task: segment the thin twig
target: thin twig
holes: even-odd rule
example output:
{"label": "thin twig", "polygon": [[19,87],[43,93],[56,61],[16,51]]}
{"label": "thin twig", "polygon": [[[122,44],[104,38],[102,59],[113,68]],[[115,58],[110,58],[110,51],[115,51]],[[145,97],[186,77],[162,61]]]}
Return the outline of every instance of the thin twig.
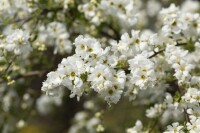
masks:
{"label": "thin twig", "polygon": [[10,22],[10,24],[19,23],[23,21],[23,23],[30,21],[32,18],[33,20],[33,16],[31,16],[26,18],[20,19],[18,19],[14,21]]}
{"label": "thin twig", "polygon": [[186,121],[190,123],[191,124],[192,124],[189,118],[189,116],[186,109],[184,107],[184,113]]}
{"label": "thin twig", "polygon": [[4,71],[4,72],[0,74],[1,78],[4,74],[6,74],[10,67],[17,57],[16,54],[14,57],[9,63],[7,67]]}
{"label": "thin twig", "polygon": [[149,59],[152,58],[157,55],[165,51],[163,50],[165,49],[158,51],[159,52],[154,52],[154,54],[148,57]]}
{"label": "thin twig", "polygon": [[[44,75],[45,71],[29,71],[31,72],[27,72],[24,74],[19,75],[13,78],[13,80],[17,80],[21,78],[26,78],[35,76],[40,77],[42,77]],[[1,80],[0,83],[3,83],[5,81]]]}
{"label": "thin twig", "polygon": [[[159,54],[165,51],[165,49],[163,49],[157,52],[154,52],[154,54],[148,57],[149,59],[154,57]],[[179,46],[186,45],[188,43],[178,43],[174,46]]]}

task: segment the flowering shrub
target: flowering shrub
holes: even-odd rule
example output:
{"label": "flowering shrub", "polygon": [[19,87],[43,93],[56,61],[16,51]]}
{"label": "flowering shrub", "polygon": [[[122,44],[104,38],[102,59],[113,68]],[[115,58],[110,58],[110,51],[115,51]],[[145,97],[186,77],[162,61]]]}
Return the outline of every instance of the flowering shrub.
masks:
{"label": "flowering shrub", "polygon": [[[189,0],[182,1],[164,0],[159,1],[153,0],[85,0],[83,1],[73,0],[0,0],[0,54],[0,93],[1,99],[0,106],[2,109],[0,117],[0,131],[4,133],[13,132],[25,126],[31,112],[36,112],[41,115],[49,115],[63,104],[65,96],[78,99],[76,103],[83,101],[84,105],[83,110],[78,112],[75,116],[71,126],[68,131],[70,133],[82,133],[113,132],[106,123],[106,111],[105,106],[111,107],[119,105],[124,100],[138,106],[142,106],[141,111],[145,111],[145,119],[131,121],[136,123],[131,128],[123,129],[126,133],[151,133],[155,132],[174,133],[200,133],[200,69],[199,65],[200,61],[200,2]],[[25,115],[21,116],[16,115],[19,112]],[[43,94],[37,89],[42,90]],[[118,113],[122,113],[120,109]]]}

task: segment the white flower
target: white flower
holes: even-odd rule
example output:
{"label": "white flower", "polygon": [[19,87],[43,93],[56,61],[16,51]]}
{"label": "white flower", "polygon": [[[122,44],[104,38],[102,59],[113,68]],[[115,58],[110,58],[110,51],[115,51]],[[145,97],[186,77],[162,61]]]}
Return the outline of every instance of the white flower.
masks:
{"label": "white flower", "polygon": [[87,60],[91,57],[93,58],[91,59],[95,59],[103,54],[103,48],[102,50],[101,45],[96,39],[89,37],[85,37],[81,35],[79,36],[75,39],[74,45],[76,46],[75,52],[76,50],[76,55],[80,56],[82,59]]}
{"label": "white flower", "polygon": [[177,14],[175,13],[179,12],[179,8],[174,5],[176,4],[172,4],[167,8],[165,8],[160,11],[160,14],[164,16],[170,15],[173,14]]}
{"label": "white flower", "polygon": [[103,91],[100,93],[102,97],[104,97],[105,100],[109,103],[115,103],[115,104],[120,100],[121,96],[121,94],[124,92],[120,89],[117,89],[114,87],[110,88],[109,88],[104,91]]}
{"label": "white flower", "polygon": [[137,120],[135,126],[132,128],[128,128],[126,132],[127,133],[144,133],[142,130],[143,126],[142,122],[139,120]]}
{"label": "white flower", "polygon": [[75,56],[71,56],[66,59],[63,59],[61,63],[58,65],[58,69],[54,72],[50,72],[47,76],[47,79],[44,83],[43,81],[42,91],[44,91],[48,94],[50,95],[54,95],[54,92],[57,87],[61,87],[64,86],[71,90],[72,95],[71,93],[70,97],[79,96],[76,98],[80,99],[79,98],[82,94],[84,91],[84,87],[85,85],[81,76],[85,74],[87,71],[86,65],[84,63],[80,58],[80,57]]}
{"label": "white flower", "polygon": [[200,131],[200,119],[198,116],[198,118],[190,120],[191,123],[187,122],[186,127],[187,125],[187,129],[188,129],[190,133],[199,133]]}
{"label": "white flower", "polygon": [[49,95],[55,95],[55,92],[54,92],[56,88],[60,86],[62,82],[63,74],[61,74],[57,72],[51,72],[47,74],[47,80],[43,82],[43,85],[41,90],[45,92]]}
{"label": "white flower", "polygon": [[118,20],[120,25],[124,28],[126,28],[135,25],[137,21],[138,11],[141,6],[141,2],[139,1],[120,0],[113,0],[109,1],[105,0],[103,0],[99,3],[95,1],[91,1],[82,5],[79,6],[79,11],[84,13],[85,17],[93,23],[97,25],[104,21],[109,21],[109,19],[107,19],[111,16],[114,19]]}
{"label": "white flower", "polygon": [[113,78],[112,72],[108,66],[104,65],[100,65],[102,64],[98,65],[91,69],[90,73],[91,73],[88,77],[88,81],[91,81],[91,87],[94,88],[95,91],[100,92],[104,90],[109,88],[110,86],[111,88],[113,83],[111,82],[112,80],[112,76]]}
{"label": "white flower", "polygon": [[62,54],[66,53],[70,53],[72,50],[72,45],[71,41],[69,41],[68,37],[70,36],[66,33],[62,33],[64,34],[61,34],[57,37],[55,43],[56,41],[56,44],[54,52],[56,55],[57,52]]}
{"label": "white flower", "polygon": [[167,126],[167,130],[163,133],[185,133],[182,131],[183,127],[184,126],[180,126],[178,122],[174,123],[172,123],[172,125]]}
{"label": "white flower", "polygon": [[95,127],[100,123],[100,119],[96,117],[92,117],[94,118],[89,119],[86,124],[86,128],[88,132],[89,133],[94,133],[96,131]]}
{"label": "white flower", "polygon": [[167,59],[167,61],[171,66],[172,64],[172,68],[175,69],[175,73],[174,75],[179,81],[179,83],[187,82],[189,81],[191,77],[190,72],[194,67],[186,57],[187,57],[188,51],[184,50],[179,47],[172,45],[167,45],[166,49],[165,50],[165,55]]}
{"label": "white flower", "polygon": [[151,108],[146,110],[146,116],[150,118],[154,118],[160,115],[163,111],[163,105],[161,104],[155,104],[153,108],[152,106]]}
{"label": "white flower", "polygon": [[54,105],[59,106],[62,104],[62,96],[64,95],[55,96],[53,97],[45,95],[41,95],[37,100],[36,105],[37,109],[40,114],[45,115],[51,113],[51,112],[53,109],[53,107]]}
{"label": "white flower", "polygon": [[96,25],[98,25],[103,21],[104,17],[102,15],[101,11],[97,5],[96,1],[91,1],[82,5],[79,5],[78,7],[79,11],[84,13],[85,17],[91,22]]}
{"label": "white flower", "polygon": [[189,88],[186,93],[182,96],[182,98],[186,103],[191,104],[189,103],[194,104],[198,105],[200,101],[200,91],[198,89],[194,88]]}
{"label": "white flower", "polygon": [[167,16],[164,20],[164,24],[163,29],[162,27],[163,32],[169,33],[173,33],[178,34],[183,30],[185,30],[187,28],[185,24],[180,19],[179,21],[179,16],[177,14],[173,14],[169,16]]}
{"label": "white flower", "polygon": [[[0,3],[0,11],[3,11],[1,12],[5,11],[11,7],[10,2],[7,0],[1,0]],[[0,14],[1,14],[1,13],[0,12]]]}
{"label": "white flower", "polygon": [[135,100],[136,96],[138,93],[138,91],[140,88],[134,85],[130,82],[130,80],[126,82],[126,86],[127,90],[125,93],[126,94],[124,95],[129,97],[129,101],[131,101]]}
{"label": "white flower", "polygon": [[130,78],[131,82],[137,86],[138,86],[142,89],[146,89],[147,88],[147,84],[150,83],[151,83],[155,82],[156,78],[155,72],[154,69],[154,63],[149,59],[142,54],[141,54],[139,55],[138,55],[134,58],[128,61],[130,67],[129,69],[131,70],[131,74]]}
{"label": "white flower", "polygon": [[163,30],[163,34],[167,36],[176,40],[181,40],[186,42],[190,40],[190,39],[195,40],[199,34],[200,28],[200,19],[199,14],[195,14],[195,13],[181,11],[180,9],[173,4],[168,8],[167,9],[163,9],[160,13],[163,25],[162,32]]}
{"label": "white flower", "polygon": [[27,33],[27,32],[20,29],[17,29],[9,32],[11,32],[8,36],[7,34],[6,41],[4,43],[0,44],[0,48],[2,48],[7,51],[12,52],[16,55],[29,54],[32,49],[29,42],[29,33]]}
{"label": "white flower", "polygon": [[38,36],[36,42],[37,42],[51,46],[55,47],[54,48],[54,54],[60,53],[61,54],[70,53],[72,50],[72,44],[70,40],[69,39],[70,36],[67,30],[67,28],[65,24],[60,22],[54,21],[55,22],[48,23],[47,26],[42,25],[42,26],[39,27],[39,31]]}
{"label": "white flower", "polygon": [[79,99],[80,95],[81,96],[84,91],[84,88],[83,79],[81,79],[82,74],[85,74],[86,72],[86,68],[83,62],[79,57],[75,56],[72,56],[62,60],[61,64],[59,64],[57,71],[60,73],[64,74],[63,80],[62,81],[62,85],[67,87],[70,91],[71,89],[71,97],[75,97],[73,96],[77,95]]}
{"label": "white flower", "polygon": [[47,31],[50,37],[55,38],[59,35],[66,32],[66,26],[64,24],[57,22],[52,22],[48,24],[47,27]]}
{"label": "white flower", "polygon": [[92,68],[90,73],[88,77],[88,81],[92,82],[91,83],[91,88],[93,88],[96,92],[100,93],[101,96],[104,97],[105,100],[112,103],[117,103],[121,97],[122,91],[124,89],[126,78],[124,71],[119,71],[117,72],[114,70],[105,65],[99,64],[100,65],[96,65],[95,68]]}

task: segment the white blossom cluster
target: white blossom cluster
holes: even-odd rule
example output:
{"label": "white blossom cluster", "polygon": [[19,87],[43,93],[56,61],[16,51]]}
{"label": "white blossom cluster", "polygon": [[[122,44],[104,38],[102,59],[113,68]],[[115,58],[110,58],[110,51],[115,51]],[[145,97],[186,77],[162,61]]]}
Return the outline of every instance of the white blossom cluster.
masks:
{"label": "white blossom cluster", "polygon": [[[172,64],[172,68],[174,68],[176,73],[174,75],[178,81],[182,82],[188,80],[190,76],[189,72],[193,67],[192,65],[188,64],[188,60],[184,58],[186,58],[187,51],[183,52],[180,48],[173,45],[178,45],[177,40],[170,40],[172,38],[162,37],[162,35],[165,31],[160,35],[151,33],[142,33],[140,36],[139,31],[132,30],[132,38],[126,32],[121,36],[121,40],[118,42],[114,40],[110,42],[111,47],[101,48],[100,42],[93,38],[80,36],[76,38],[74,44],[76,48],[75,50],[76,54],[63,60],[59,66],[56,72],[52,72],[48,74],[48,79],[44,84],[42,90],[48,92],[54,88],[63,85],[72,91],[72,96],[78,95],[76,96],[80,97],[85,90],[85,86],[89,86],[97,92],[101,94],[106,99],[113,99],[113,102],[116,103],[119,99],[122,92],[124,88],[126,76],[124,71],[130,70],[130,74],[128,74],[128,85],[131,86],[131,85],[137,88],[144,89],[151,86],[153,87],[156,83],[156,81],[162,80],[156,76],[163,72],[155,69],[156,64],[156,60],[152,60],[151,56],[153,57],[154,53],[159,51],[163,47],[166,45],[165,54],[168,63]],[[50,81],[52,75],[56,75],[60,81],[52,83],[51,79]],[[165,44],[161,41],[161,38],[167,39],[171,44]],[[198,33],[198,27],[196,27],[195,31],[195,36],[191,36],[196,40]],[[170,11],[173,6],[170,6],[169,9],[163,9],[161,13]],[[114,95],[118,100],[115,100],[109,96],[109,94]],[[181,36],[178,31],[176,34]],[[183,36],[184,39],[188,37]],[[117,92],[114,91],[116,87]],[[166,15],[167,17],[171,15]],[[108,95],[108,98],[105,96]]]}
{"label": "white blossom cluster", "polygon": [[[49,9],[41,9],[40,5],[41,6],[44,6],[39,4],[40,2],[37,0],[17,0],[19,1],[13,0],[1,0],[0,3],[0,17],[3,17],[0,21],[0,26],[4,25],[7,21],[12,24],[8,25],[9,26],[16,26],[13,24],[18,23],[22,23],[19,27],[20,29],[24,29],[30,33],[30,34],[34,34],[37,33],[36,37],[33,41],[34,46],[40,50],[40,51],[44,51],[47,45],[48,46],[53,46],[54,48],[54,54],[58,54],[56,53],[62,54],[71,53],[72,48],[72,44],[70,40],[69,39],[70,35],[67,30],[66,24],[63,23],[63,20],[59,21],[56,19],[53,21],[47,23],[43,23],[43,18],[41,21],[40,15],[44,15],[48,19],[52,17],[52,12],[54,11],[44,11]],[[54,4],[55,7],[60,4],[64,5],[66,2],[65,6],[66,5],[74,2],[70,2],[70,0],[56,0],[54,1],[46,1],[46,3],[49,3]],[[58,17],[63,15],[62,10],[60,11],[62,12],[58,12]],[[38,19],[33,19],[34,17]],[[3,30],[7,30],[6,28]]]}
{"label": "white blossom cluster", "polygon": [[200,18],[198,13],[188,12],[181,11],[180,9],[173,4],[171,4],[169,8],[161,10],[160,14],[161,16],[163,25],[162,30],[163,31],[165,35],[169,36],[169,37],[179,41],[185,42],[193,40],[196,41],[195,39],[199,36],[200,30]]}
{"label": "white blossom cluster", "polygon": [[167,59],[167,61],[171,66],[172,64],[172,68],[176,71],[175,72],[174,76],[177,78],[179,83],[188,83],[190,81],[191,77],[190,72],[194,67],[190,62],[190,61],[187,57],[188,51],[184,50],[179,47],[172,45],[168,45],[170,46],[167,46],[165,51],[165,55]]}
{"label": "white blossom cluster", "polygon": [[[146,110],[146,116],[155,119],[161,117],[161,122],[164,123],[169,121],[169,115],[174,116],[171,121],[179,121],[183,119],[184,115],[188,116],[186,126],[176,122],[167,127],[166,133],[170,132],[182,132],[186,131],[198,133],[199,129],[199,115],[195,113],[199,108],[199,90],[197,89],[199,86],[199,77],[194,74],[195,68],[198,68],[198,61],[193,57],[200,54],[196,52],[199,47],[200,23],[200,15],[191,10],[185,10],[183,5],[181,9],[173,4],[169,8],[165,8],[160,11],[161,25],[161,30],[156,33],[148,30],[144,31],[131,30],[131,36],[127,33],[122,34],[120,40],[109,40],[107,46],[93,37],[80,35],[76,38],[74,43],[75,47],[75,54],[67,58],[64,58],[58,66],[57,70],[49,73],[45,82],[43,82],[42,91],[53,96],[57,89],[61,87],[67,87],[71,92],[70,98],[77,96],[78,100],[85,93],[91,92],[92,90],[98,93],[109,103],[117,103],[123,93],[132,101],[137,98],[143,98],[148,95],[155,98],[149,101],[144,101],[145,104],[153,101],[158,103]],[[133,5],[131,4],[126,4],[131,1],[101,1],[101,3],[88,3],[80,7],[85,14],[87,18],[93,21],[101,22],[98,17],[98,14],[103,15],[97,7],[103,4],[103,7],[109,9],[106,13],[110,15],[118,15],[122,21],[124,10],[127,14],[128,7]],[[135,127],[127,130],[128,133],[139,132],[143,132],[141,122],[137,122]],[[116,8],[122,8],[122,11]],[[172,90],[172,94],[168,93]],[[175,117],[178,113],[179,117]]]}
{"label": "white blossom cluster", "polygon": [[48,45],[54,47],[54,54],[60,53],[61,54],[67,53],[71,53],[72,49],[72,44],[70,40],[69,39],[70,34],[67,32],[67,28],[66,25],[60,22],[55,22],[57,21],[49,23],[45,26],[46,25],[42,25],[39,27],[39,31],[37,39],[35,42],[36,44],[34,45],[40,44],[44,44],[48,46]]}
{"label": "white blossom cluster", "polygon": [[19,20],[23,18],[28,16],[29,15],[34,11],[35,11],[36,8],[32,6],[34,2],[38,1],[36,0],[16,0],[18,1],[14,0],[1,0],[0,3],[0,16],[1,18],[0,23],[1,25],[2,21],[9,19],[13,19],[11,18],[16,17],[18,21]]}
{"label": "white blossom cluster", "polygon": [[12,30],[7,34],[0,40],[0,48],[2,52],[10,52],[14,54],[15,55],[21,55],[30,53],[32,50],[29,40],[30,37],[28,32],[24,31],[20,29],[15,29],[17,30]]}
{"label": "white blossom cluster", "polygon": [[183,126],[180,126],[178,122],[174,122],[176,123],[172,123],[172,125],[167,126],[167,131],[163,132],[166,133],[173,133],[177,132],[180,133],[184,133],[183,130]]}
{"label": "white blossom cluster", "polygon": [[133,59],[129,60],[129,65],[131,69],[130,81],[129,82],[134,84],[134,85],[139,87],[141,89],[146,89],[147,85],[148,87],[152,86],[149,84],[154,83],[155,83],[156,77],[156,75],[154,69],[154,64],[151,60],[144,56],[139,54],[140,55],[135,56]]}
{"label": "white blossom cluster", "polygon": [[58,93],[56,96],[52,97],[50,97],[46,95],[42,95],[38,98],[36,103],[36,107],[38,111],[41,115],[46,115],[51,113],[53,109],[53,106],[61,106],[62,104],[62,99],[64,95],[62,87],[57,93]]}
{"label": "white blossom cluster", "polygon": [[[78,101],[84,94],[92,94],[95,98],[99,100],[96,96],[103,98],[109,105],[118,103],[123,96],[127,97],[132,104],[142,106],[146,109],[145,117],[156,123],[146,125],[139,120],[136,122],[134,127],[127,129],[126,133],[140,133],[161,131],[165,133],[200,133],[200,65],[200,6],[199,1],[195,0],[176,1],[176,4],[183,3],[178,7],[169,0],[147,0],[81,0],[0,0],[0,28],[2,31],[0,35],[0,106],[2,110],[0,113],[0,130],[6,133],[10,130],[14,131],[14,127],[6,123],[14,123],[15,127],[20,128],[26,124],[24,119],[16,120],[10,117],[16,111],[26,111],[35,103],[37,111],[42,115],[48,115],[53,111],[53,107],[61,105],[66,89],[70,91],[70,98],[76,97]],[[103,132],[105,128],[101,125],[102,120],[99,113],[92,117],[90,113],[96,111],[95,104],[91,101],[84,104],[84,109],[90,110],[78,112],[75,116],[73,123],[68,133],[86,132],[90,133]],[[39,77],[42,81],[45,73],[49,72],[46,79],[43,83],[41,90],[47,94],[39,96],[34,91],[34,78]],[[27,91],[10,89],[10,85],[14,88],[18,89],[22,86],[27,87]],[[15,57],[27,57],[25,61],[19,59],[15,63]],[[61,62],[56,69],[52,63]],[[35,96],[34,102],[28,91]],[[53,53],[44,50],[51,51],[53,47]]]}
{"label": "white blossom cluster", "polygon": [[199,106],[200,100],[199,102],[200,93],[199,89],[193,88],[188,88],[187,92],[182,96],[182,102],[184,102],[184,107],[188,109],[186,111],[188,115],[190,121],[187,122],[186,126],[188,131],[196,133],[200,131],[200,117],[199,108],[200,110]]}
{"label": "white blossom cluster", "polygon": [[143,130],[143,125],[141,121],[139,120],[137,120],[135,126],[131,128],[128,128],[126,132],[127,133],[145,133]]}
{"label": "white blossom cluster", "polygon": [[[158,103],[146,110],[146,116],[149,118],[156,118],[161,116],[161,119],[160,119],[163,124],[170,120],[170,119],[174,120],[179,121],[182,119],[182,113],[181,109],[183,108],[177,109],[178,107],[178,102],[174,101],[173,97],[170,95],[172,94],[166,93],[165,98],[163,102],[164,103]],[[174,117],[169,117],[169,116],[173,116]]]}
{"label": "white blossom cluster", "polygon": [[117,71],[111,66],[112,62],[108,60],[107,55],[108,57],[109,51],[109,46],[105,49],[101,48],[100,43],[96,39],[88,37],[80,36],[76,38],[74,45],[76,46],[76,54],[72,56],[62,60],[61,64],[59,64],[58,68],[55,72],[51,72],[48,74],[48,78],[43,84],[42,90],[46,92],[51,95],[57,87],[64,86],[71,90],[71,97],[77,96],[78,99],[85,92],[87,92],[90,87],[95,91],[104,97],[105,100],[109,102],[116,103],[118,102],[120,98],[124,88],[125,80],[125,72],[121,70]]}
{"label": "white blossom cluster", "polygon": [[[94,0],[92,1],[91,1],[79,6],[79,10],[84,13],[85,17],[95,24],[98,25],[102,22],[107,21],[111,21],[115,20],[119,22],[119,25],[128,27],[133,26],[135,23],[136,25],[139,10],[141,6],[141,2],[138,0],[132,0],[134,1],[126,0],[103,0],[99,2],[98,2]],[[109,19],[108,15],[112,17]],[[108,19],[110,20],[107,20]]]}
{"label": "white blossom cluster", "polygon": [[189,88],[185,94],[181,97],[181,101],[180,103],[176,101],[173,98],[170,94],[167,94],[164,103],[160,104],[155,104],[154,107],[152,107],[146,111],[147,113],[147,117],[154,118],[158,117],[161,115],[162,117],[161,122],[167,121],[165,120],[173,118],[171,117],[172,115],[175,120],[179,121],[181,120],[183,116],[180,112],[184,112],[187,117],[188,120],[185,125],[183,125],[177,122],[172,123],[172,125],[167,126],[167,130],[163,133],[174,133],[178,132],[183,133],[186,131],[193,133],[198,133],[200,130],[199,122],[200,118],[199,107],[199,95],[200,91],[197,89],[193,88]]}
{"label": "white blossom cluster", "polygon": [[[73,123],[71,127],[70,127],[68,132],[70,133],[85,132],[90,133],[94,133],[103,132],[104,131],[104,127],[103,127],[101,118],[102,116],[101,112],[95,112],[96,108],[97,110],[97,105],[92,101],[88,101],[84,102],[84,109],[86,110],[78,112],[77,112],[74,117],[73,119]],[[90,116],[90,112],[95,113],[91,115]]]}

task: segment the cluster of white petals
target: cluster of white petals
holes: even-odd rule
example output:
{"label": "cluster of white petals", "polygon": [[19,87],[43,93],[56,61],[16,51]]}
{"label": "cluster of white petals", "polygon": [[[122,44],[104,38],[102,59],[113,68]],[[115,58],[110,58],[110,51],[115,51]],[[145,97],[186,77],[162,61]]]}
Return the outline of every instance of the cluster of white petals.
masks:
{"label": "cluster of white petals", "polygon": [[174,39],[174,40],[185,41],[195,40],[199,35],[200,33],[200,18],[198,13],[186,12],[182,11],[177,7],[173,4],[171,4],[170,7],[165,9],[161,10],[160,14],[163,22],[162,21],[163,25],[162,30],[166,36],[168,36]]}
{"label": "cluster of white petals", "polygon": [[20,29],[18,29],[10,31],[10,34],[6,35],[5,36],[1,41],[0,39],[0,49],[2,49],[2,52],[11,52],[16,55],[19,55],[26,54],[30,53],[32,49],[30,44],[29,41],[29,33]]}
{"label": "cluster of white petals", "polygon": [[[108,105],[119,104],[121,109],[121,105],[129,105],[124,103],[128,99],[136,110],[127,110],[137,114],[133,117],[141,120],[134,121],[135,125],[127,129],[125,133],[148,133],[152,132],[177,133],[200,133],[200,16],[200,2],[197,0],[174,1],[174,0],[103,0],[0,0],[0,109],[0,132],[5,133],[18,132],[15,128],[21,128],[26,125],[26,121],[32,114],[37,120],[36,114],[45,116],[54,114],[54,107],[62,107],[67,97],[80,99],[84,102],[83,107],[84,111],[78,111],[81,107],[70,110],[70,116],[75,114],[72,125],[67,132],[72,133],[83,133],[112,132],[118,131],[109,129],[113,122],[105,123],[108,130],[104,128],[103,119],[103,113],[109,109],[103,107]],[[122,132],[120,128],[131,123],[128,120],[120,127],[118,132]],[[105,113],[105,120],[109,120],[108,113]],[[73,100],[72,106],[69,104],[70,107],[75,107]],[[39,87],[45,94],[40,93]],[[47,75],[46,81],[43,79]],[[90,99],[85,97],[90,95]]]}
{"label": "cluster of white petals", "polygon": [[180,133],[184,133],[183,130],[183,126],[180,126],[178,122],[174,122],[176,123],[172,123],[172,125],[167,126],[167,131],[163,132],[166,133],[176,133],[176,132]]}
{"label": "cluster of white petals", "polygon": [[[132,1],[128,0],[103,0],[99,2],[98,2],[94,0],[79,6],[79,10],[84,13],[86,18],[88,19],[93,23],[97,25],[98,25],[102,22],[107,21],[107,22],[111,21],[115,21],[115,20],[119,21],[119,25],[125,28],[135,25],[137,21],[139,9],[141,8],[141,2],[137,0]],[[110,16],[113,17],[109,20],[107,20],[108,17],[106,16]]]}
{"label": "cluster of white petals", "polygon": [[127,133],[143,133],[145,132],[141,130],[143,130],[143,125],[141,121],[139,120],[137,120],[135,126],[131,128],[128,128],[126,132]]}
{"label": "cluster of white petals", "polygon": [[188,51],[184,50],[179,47],[172,45],[168,45],[166,48],[165,53],[166,59],[167,57],[167,61],[171,66],[172,64],[172,68],[176,71],[175,72],[174,76],[178,79],[179,83],[183,83],[183,82],[185,83],[189,82],[189,81],[191,78],[190,72],[194,67],[190,62],[187,57]]}
{"label": "cluster of white petals", "polygon": [[[87,101],[85,102],[84,103],[84,111],[77,112],[75,115],[73,119],[73,123],[71,127],[70,127],[68,132],[71,133],[84,132],[84,131],[88,133],[94,133],[103,132],[104,130],[104,128],[102,124],[101,116],[102,116],[101,112],[95,112],[95,109],[99,107],[92,101]],[[92,116],[91,114],[92,111]]]}
{"label": "cluster of white petals", "polygon": [[89,91],[88,88],[92,89],[101,95],[107,102],[117,103],[119,100],[123,91],[126,79],[125,72],[121,70],[117,71],[111,66],[107,58],[103,57],[109,52],[109,48],[103,49],[100,44],[96,39],[89,37],[80,36],[75,39],[74,45],[76,46],[76,54],[72,56],[62,60],[61,64],[58,65],[58,69],[53,72],[49,72],[47,80],[43,84],[42,90],[46,92],[51,95],[54,93],[55,88],[63,86],[68,88],[71,92],[71,97],[77,96],[79,100],[79,97],[85,92]]}
{"label": "cluster of white petals", "polygon": [[70,40],[69,41],[69,36],[70,36],[67,30],[66,25],[60,22],[52,22],[46,25],[47,26],[41,25],[39,28],[38,39],[37,37],[36,43],[45,44],[48,46],[50,46],[54,47],[54,54],[60,53],[61,54],[67,53],[71,53],[72,49],[72,44]]}
{"label": "cluster of white petals", "polygon": [[136,56],[132,59],[128,61],[129,63],[130,68],[131,72],[130,78],[130,82],[142,89],[146,89],[146,87],[150,87],[152,83],[157,83],[155,82],[156,78],[156,75],[154,69],[154,63],[149,59],[143,55],[140,54]]}
{"label": "cluster of white petals", "polygon": [[[173,122],[163,130],[166,133],[181,133],[186,131],[194,133],[198,133],[200,129],[199,124],[200,120],[199,109],[200,98],[199,83],[200,79],[199,74],[194,72],[199,70],[200,56],[199,52],[200,46],[200,16],[197,12],[199,6],[194,4],[197,2],[185,1],[182,6],[178,7],[172,4],[167,8],[161,8],[161,3],[157,1],[153,0],[148,1],[146,7],[146,12],[142,11],[143,5],[141,1],[136,0],[132,1],[126,0],[104,0],[98,1],[94,0],[90,1],[87,0],[78,5],[78,11],[82,13],[85,22],[88,21],[93,24],[92,31],[99,26],[103,29],[104,25],[108,24],[108,34],[102,34],[110,38],[104,40],[101,38],[95,39],[93,36],[98,35],[98,32],[91,32],[92,36],[86,35],[80,35],[76,37],[74,42],[75,50],[75,54],[63,59],[56,70],[47,74],[47,79],[43,83],[42,90],[49,95],[55,95],[59,88],[67,88],[70,92],[70,97],[77,97],[78,101],[82,95],[95,92],[101,96],[107,103],[118,103],[123,94],[128,97],[131,102],[136,99],[138,104],[152,105],[146,111],[146,117],[154,119],[159,119],[163,125]],[[72,50],[72,46],[69,40],[69,34],[64,24],[60,22],[52,22],[40,28],[39,38],[39,42],[55,45],[55,52],[64,53],[68,53]],[[159,24],[152,28],[159,29],[154,31],[148,30],[129,30],[136,26],[143,26],[145,15],[153,19],[158,14]],[[141,133],[146,131],[143,127],[142,122],[137,121],[135,127],[128,129],[126,133]],[[65,3],[64,9],[69,11],[69,7],[73,5],[73,2],[69,0],[61,1]],[[183,121],[185,116],[185,124],[176,121]],[[94,119],[90,121],[96,123]],[[186,9],[187,5],[191,8]],[[74,25],[80,22],[76,21]],[[118,35],[115,31],[120,32]],[[85,119],[85,115],[81,115]],[[103,30],[99,33],[104,33]]]}

